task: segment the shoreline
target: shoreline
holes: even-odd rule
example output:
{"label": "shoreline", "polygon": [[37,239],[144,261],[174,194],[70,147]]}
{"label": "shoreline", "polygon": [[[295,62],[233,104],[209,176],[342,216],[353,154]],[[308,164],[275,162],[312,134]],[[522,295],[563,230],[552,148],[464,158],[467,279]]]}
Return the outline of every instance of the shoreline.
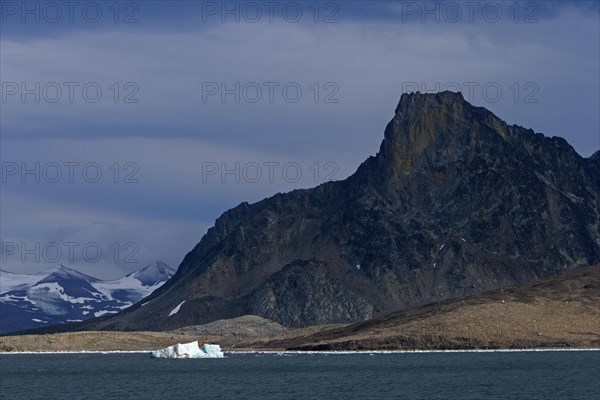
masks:
{"label": "shoreline", "polygon": [[[325,355],[340,355],[363,354],[408,354],[431,353],[486,353],[509,352],[573,352],[600,351],[600,348],[525,348],[521,349],[459,349],[437,350],[379,350],[365,351],[361,350],[353,351],[304,351],[298,350],[291,351],[285,350],[281,351],[275,350],[234,350],[224,351],[225,354],[254,354],[277,355],[298,355],[307,354],[316,355],[320,354]],[[0,356],[5,355],[29,355],[46,354],[50,355],[67,354],[151,354],[151,350],[121,350],[109,351],[83,350],[81,351],[26,351],[0,352]]]}

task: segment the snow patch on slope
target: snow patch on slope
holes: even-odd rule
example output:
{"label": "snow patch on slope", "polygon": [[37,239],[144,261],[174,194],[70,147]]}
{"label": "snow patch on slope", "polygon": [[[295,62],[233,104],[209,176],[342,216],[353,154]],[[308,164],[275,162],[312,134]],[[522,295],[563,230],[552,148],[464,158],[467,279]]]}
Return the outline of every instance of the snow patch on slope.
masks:
{"label": "snow patch on slope", "polygon": [[174,315],[178,313],[181,307],[185,302],[185,300],[179,304],[169,313],[169,317]]}

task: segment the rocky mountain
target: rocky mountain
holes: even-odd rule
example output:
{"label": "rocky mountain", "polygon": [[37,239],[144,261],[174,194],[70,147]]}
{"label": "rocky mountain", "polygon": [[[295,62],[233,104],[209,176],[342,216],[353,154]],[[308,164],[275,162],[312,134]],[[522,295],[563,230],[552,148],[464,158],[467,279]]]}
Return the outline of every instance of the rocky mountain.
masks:
{"label": "rocky mountain", "polygon": [[550,138],[526,128],[508,124],[484,108],[471,106],[460,93],[417,94],[403,94],[387,128],[379,152],[365,161],[352,176],[343,181],[329,182],[312,189],[277,194],[254,204],[243,203],[224,213],[183,261],[174,277],[146,300],[116,315],[82,324],[79,329],[166,330],[249,314],[268,318],[289,327],[361,321],[404,308],[481,293],[491,289],[540,280],[580,266],[587,266],[600,262],[600,164],[598,154],[584,159],[561,137]]}
{"label": "rocky mountain", "polygon": [[162,262],[156,262],[113,281],[104,281],[81,273],[61,265],[35,274],[18,274],[0,270],[0,333],[7,333],[39,326],[77,322],[99,316],[114,314],[132,305],[153,292],[175,274],[175,270]]}

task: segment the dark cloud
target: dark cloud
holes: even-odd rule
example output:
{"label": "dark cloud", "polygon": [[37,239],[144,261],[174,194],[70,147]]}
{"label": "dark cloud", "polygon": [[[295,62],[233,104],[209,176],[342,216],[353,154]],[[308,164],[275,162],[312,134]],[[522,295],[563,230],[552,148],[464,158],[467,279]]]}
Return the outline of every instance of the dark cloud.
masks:
{"label": "dark cloud", "polygon": [[[46,241],[96,237],[140,244],[140,265],[160,259],[176,265],[221,212],[243,201],[252,201],[298,187],[310,187],[327,179],[342,179],[352,173],[361,161],[376,151],[402,91],[461,90],[468,100],[493,111],[502,118],[546,134],[563,136],[585,157],[600,148],[598,2],[519,2],[487,3],[502,6],[502,17],[497,21],[476,13],[472,22],[465,13],[453,24],[452,3],[464,8],[464,2],[320,2],[280,2],[300,5],[303,17],[293,23],[293,5],[271,22],[267,13],[252,24],[252,2],[143,2],[120,2],[117,22],[110,2],[101,2],[102,18],[94,24],[82,17],[53,23],[22,20],[20,15],[3,12],[0,41],[1,107],[0,112],[1,154],[4,167],[52,168],[52,163],[98,163],[104,175],[100,182],[90,183],[80,177],[74,182],[31,182],[31,173],[23,183],[18,171],[3,182],[1,240]],[[120,262],[84,263],[76,266],[100,275],[129,270],[135,266]],[[137,166],[137,183],[123,184],[124,175],[132,172],[131,165]],[[221,6],[235,11],[222,24]],[[12,260],[10,268],[36,268],[29,262],[22,265]],[[132,11],[137,22],[125,23],[124,18]],[[303,175],[297,181],[291,174],[297,166]],[[269,165],[275,169],[274,179],[268,179]],[[114,183],[115,162],[120,173]]]}

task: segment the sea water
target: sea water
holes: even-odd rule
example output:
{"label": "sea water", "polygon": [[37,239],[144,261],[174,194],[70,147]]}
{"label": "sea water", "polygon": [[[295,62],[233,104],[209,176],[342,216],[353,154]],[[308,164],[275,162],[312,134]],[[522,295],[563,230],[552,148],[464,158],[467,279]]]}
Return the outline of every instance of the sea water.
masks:
{"label": "sea water", "polygon": [[511,399],[545,400],[560,399],[600,399],[600,351],[518,351],[514,352],[454,352],[310,354],[286,353],[227,353],[225,359],[151,359],[147,353],[125,354],[0,354],[0,399],[103,399],[275,399],[466,399]]}

